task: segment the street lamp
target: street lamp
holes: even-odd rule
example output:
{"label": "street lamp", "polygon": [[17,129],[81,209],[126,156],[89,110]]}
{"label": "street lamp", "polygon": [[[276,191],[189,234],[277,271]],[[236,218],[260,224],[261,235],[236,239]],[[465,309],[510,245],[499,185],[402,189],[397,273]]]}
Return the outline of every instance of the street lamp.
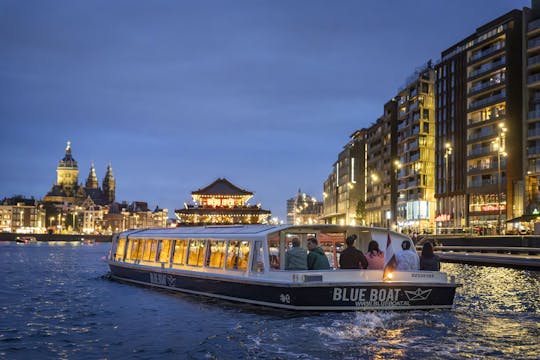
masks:
{"label": "street lamp", "polygon": [[504,125],[504,123],[500,123],[498,126],[498,137],[496,138],[496,142],[495,147],[497,151],[497,164],[498,168],[497,185],[497,198],[498,208],[497,231],[499,235],[501,232],[501,218],[502,214],[501,209],[501,157],[506,156],[505,148],[505,144],[506,134],[507,129]]}
{"label": "street lamp", "polygon": [[450,191],[449,186],[450,182],[449,169],[449,157],[452,153],[453,149],[450,143],[446,143],[445,146],[445,156],[444,154],[445,161],[445,165],[446,173],[445,171],[446,185],[446,190],[445,188],[447,195],[448,195]]}
{"label": "street lamp", "polygon": [[395,203],[392,210],[391,208],[391,210],[393,213],[395,218],[396,224],[397,226],[397,214],[398,216],[397,206],[398,200],[400,196],[399,189],[399,173],[403,165],[400,161],[401,160],[396,159],[393,164],[394,166],[395,186],[395,192],[394,192],[396,195],[395,199]]}

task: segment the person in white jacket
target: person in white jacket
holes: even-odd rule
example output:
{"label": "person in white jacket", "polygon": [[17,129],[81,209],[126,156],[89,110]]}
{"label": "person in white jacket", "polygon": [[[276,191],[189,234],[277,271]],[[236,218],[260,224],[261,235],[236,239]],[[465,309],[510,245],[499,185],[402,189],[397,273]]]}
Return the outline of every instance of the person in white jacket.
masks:
{"label": "person in white jacket", "polygon": [[411,242],[407,240],[404,240],[401,245],[402,249],[396,255],[396,270],[412,271],[419,270],[419,266],[420,260],[418,255],[414,249],[411,249]]}

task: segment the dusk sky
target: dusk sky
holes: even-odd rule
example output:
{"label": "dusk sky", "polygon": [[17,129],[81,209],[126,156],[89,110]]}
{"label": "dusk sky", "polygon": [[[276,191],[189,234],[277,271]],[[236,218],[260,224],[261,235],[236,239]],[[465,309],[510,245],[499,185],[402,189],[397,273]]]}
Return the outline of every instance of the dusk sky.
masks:
{"label": "dusk sky", "polygon": [[170,217],[191,198],[190,193],[223,176],[240,187],[256,193],[250,204],[260,203],[282,219],[286,217],[286,199],[293,197],[299,188],[321,200],[323,184],[347,139],[357,129],[368,127],[382,115],[383,106],[412,73],[429,59],[438,60],[441,52],[475,31],[477,27],[515,8],[530,6],[530,1],[491,0],[427,1],[214,1],[0,1],[0,198],[20,194],[42,199],[56,180],[56,168],[69,140],[79,167],[79,182],[84,182],[94,161],[100,184],[110,161],[117,181],[116,201],[147,201],[150,207],[168,208]]}

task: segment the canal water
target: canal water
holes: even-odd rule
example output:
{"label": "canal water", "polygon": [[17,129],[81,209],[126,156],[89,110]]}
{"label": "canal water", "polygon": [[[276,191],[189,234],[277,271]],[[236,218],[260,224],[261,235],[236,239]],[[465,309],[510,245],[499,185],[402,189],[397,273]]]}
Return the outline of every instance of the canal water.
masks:
{"label": "canal water", "polygon": [[295,313],[273,310],[264,310],[249,306],[113,282],[104,277],[108,270],[101,258],[108,253],[109,244],[84,245],[76,243],[44,243],[19,245],[0,241],[0,359],[317,359],[492,359],[538,359],[540,355],[540,273],[512,269],[443,264],[443,270],[455,276],[465,286],[458,290],[454,309],[450,311],[315,313]]}

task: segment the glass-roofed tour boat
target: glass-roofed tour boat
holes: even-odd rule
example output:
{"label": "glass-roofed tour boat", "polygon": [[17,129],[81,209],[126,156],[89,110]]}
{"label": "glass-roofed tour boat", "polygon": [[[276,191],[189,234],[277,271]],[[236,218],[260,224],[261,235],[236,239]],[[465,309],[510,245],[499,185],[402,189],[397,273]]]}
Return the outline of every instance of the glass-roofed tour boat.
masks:
{"label": "glass-roofed tour boat", "polygon": [[[113,236],[112,247],[108,261],[111,279],[229,300],[283,309],[316,311],[446,309],[452,308],[456,288],[461,285],[455,283],[454,277],[448,277],[446,273],[430,271],[393,271],[390,280],[383,280],[383,270],[346,270],[338,268],[340,252],[344,247],[346,237],[354,234],[358,237],[354,245],[364,253],[370,240],[378,241],[380,249],[386,250],[388,239],[395,254],[404,240],[411,241],[407,236],[384,229],[355,226],[327,225],[294,226],[290,225],[232,225],[225,226],[185,227],[162,229],[129,230]],[[285,254],[293,237],[299,238],[302,248],[307,249],[307,238],[316,237],[330,262],[331,270],[285,270]]]}

